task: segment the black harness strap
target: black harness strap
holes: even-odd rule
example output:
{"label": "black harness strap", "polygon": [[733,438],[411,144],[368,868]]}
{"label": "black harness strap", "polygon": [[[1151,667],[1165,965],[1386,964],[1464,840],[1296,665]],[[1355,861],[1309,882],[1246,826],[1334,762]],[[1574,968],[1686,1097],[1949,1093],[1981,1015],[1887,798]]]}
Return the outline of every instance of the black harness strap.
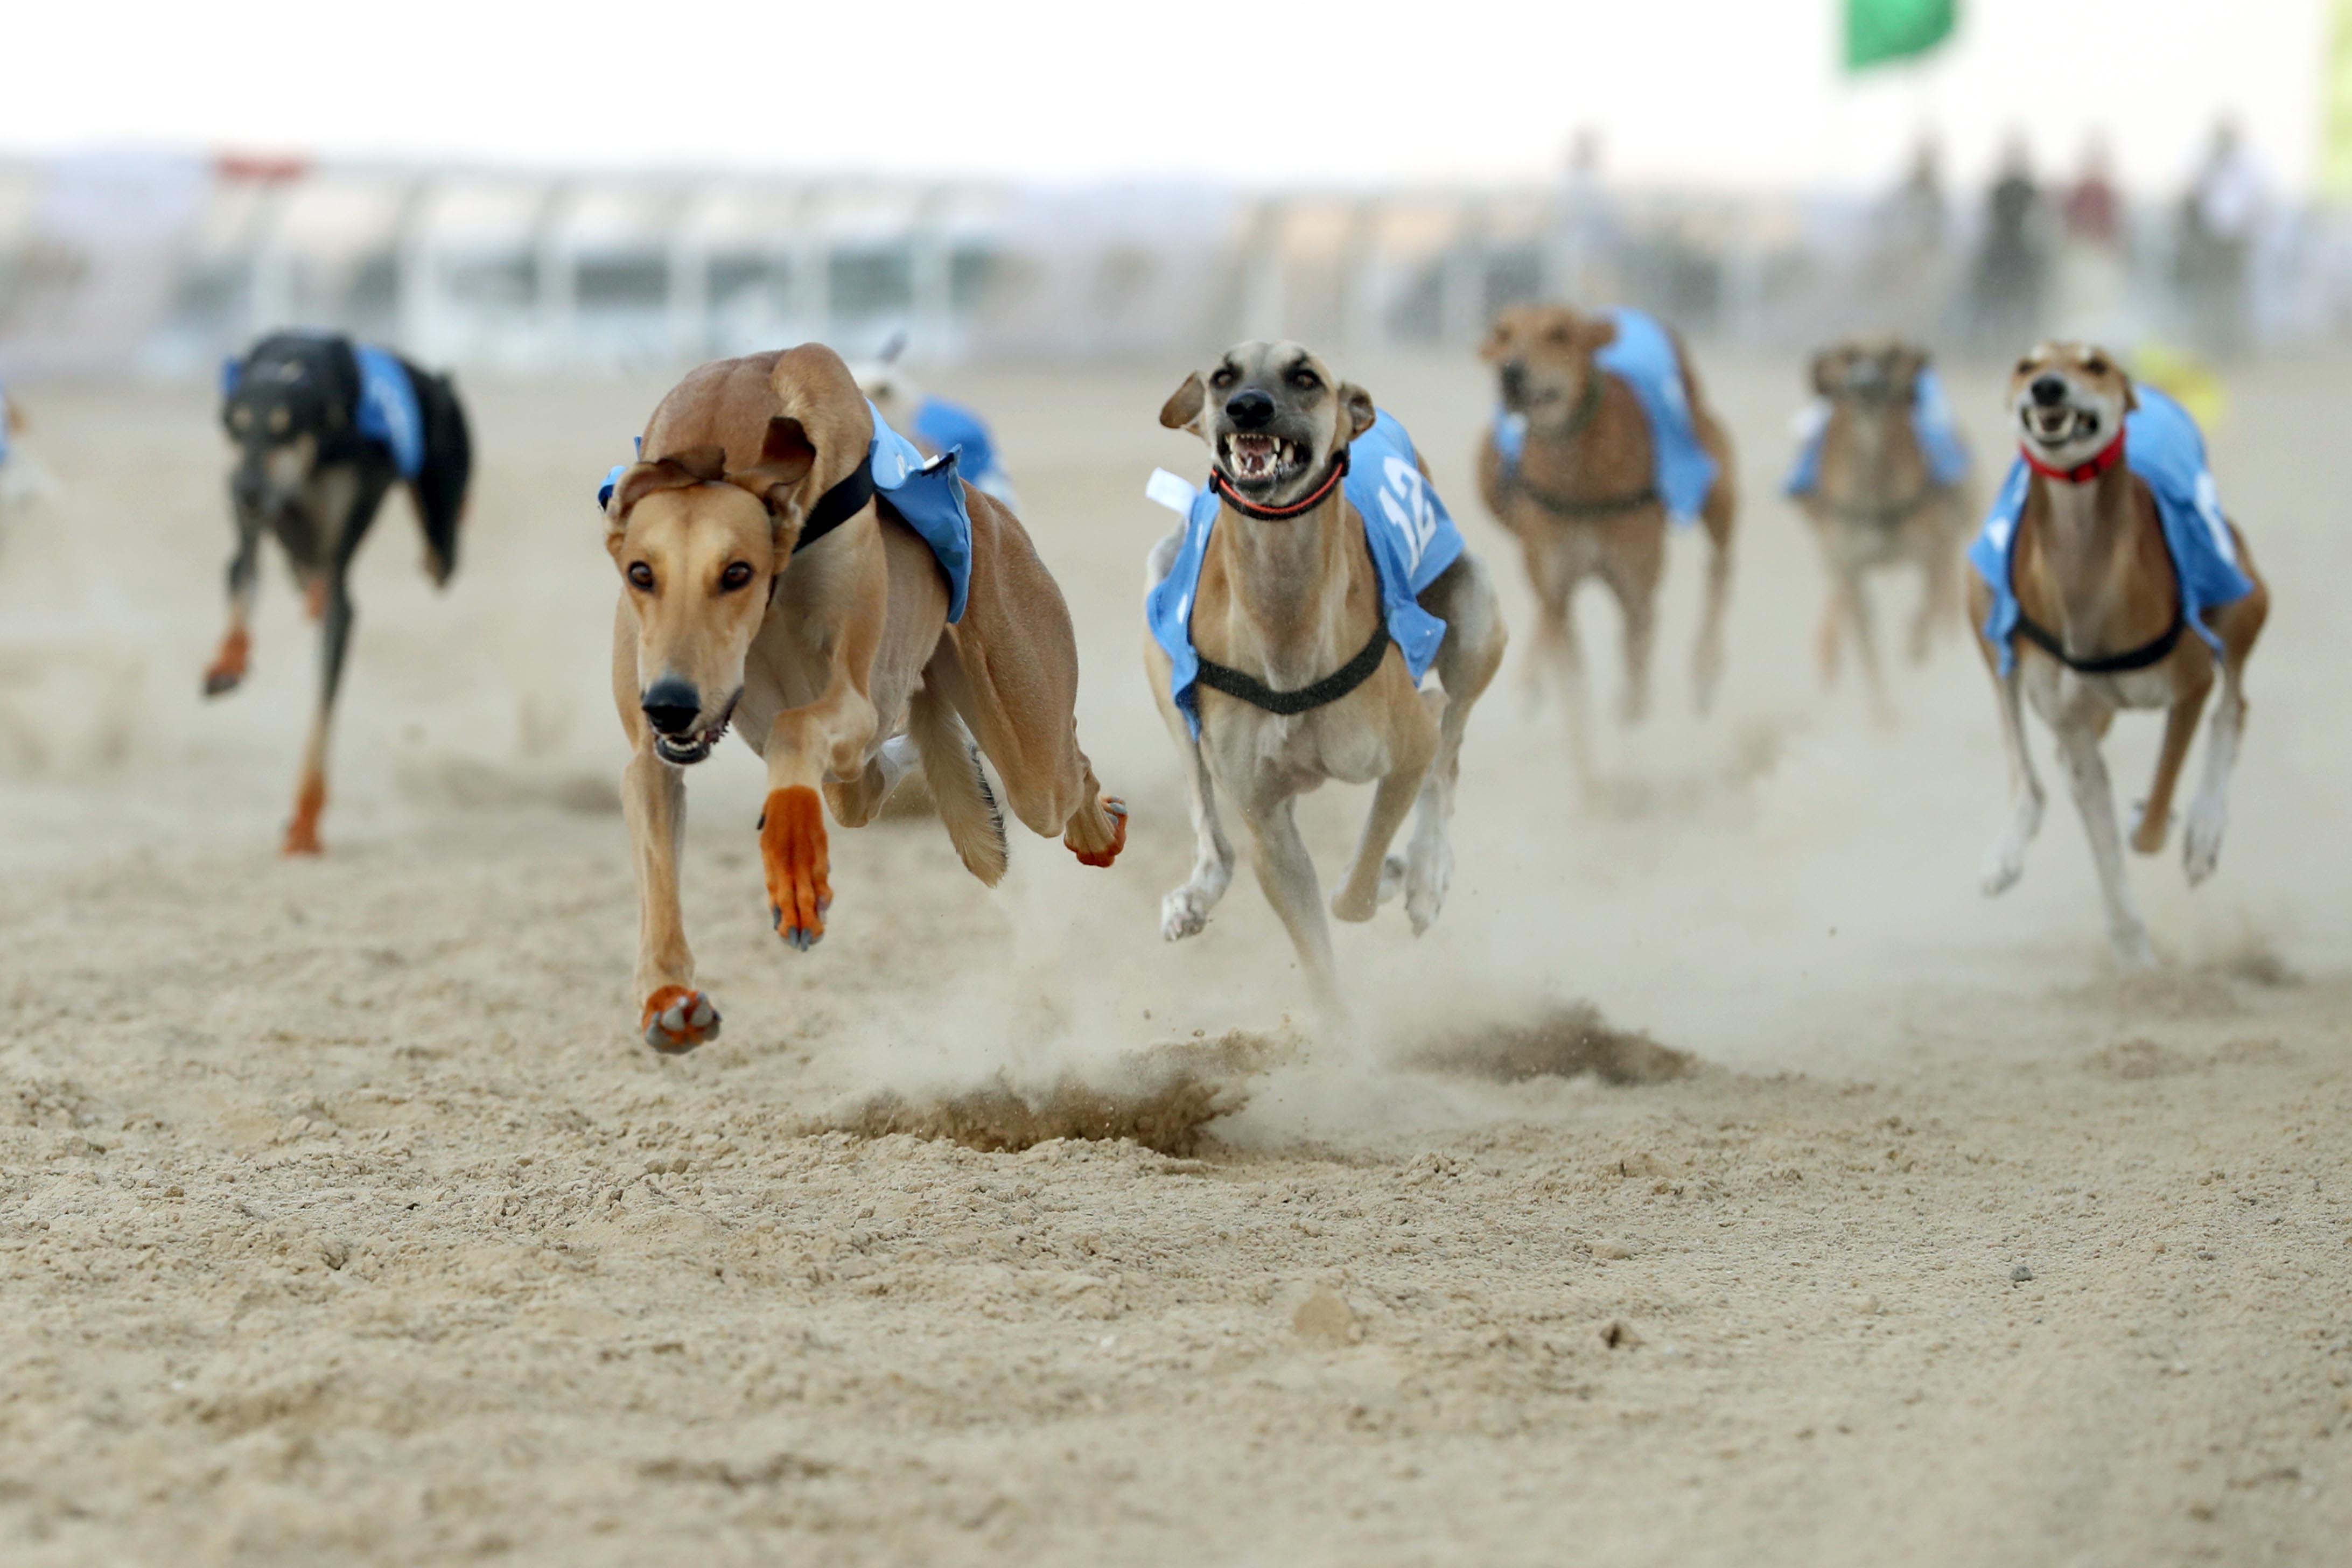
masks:
{"label": "black harness strap", "polygon": [[1583,519],[1615,515],[1655,503],[1660,499],[1654,485],[1630,495],[1595,500],[1559,497],[1529,484],[1521,477],[1517,486],[1545,510],[1564,519]]}
{"label": "black harness strap", "polygon": [[813,508],[793,549],[795,554],[858,513],[876,497],[870,452],[851,474],[827,491]]}
{"label": "black harness strap", "polygon": [[1248,674],[1201,658],[1197,678],[1199,682],[1269,712],[1290,717],[1341,700],[1373,676],[1383,659],[1391,640],[1383,620],[1362,650],[1337,671],[1304,688],[1286,692],[1275,690]]}
{"label": "black harness strap", "polygon": [[2184,611],[2177,603],[2175,617],[2166,631],[2148,644],[2126,652],[2088,659],[2072,658],[2057,637],[2020,612],[2016,632],[2066,667],[2083,675],[2102,675],[2126,673],[2151,667],[2170,656],[2188,626]]}

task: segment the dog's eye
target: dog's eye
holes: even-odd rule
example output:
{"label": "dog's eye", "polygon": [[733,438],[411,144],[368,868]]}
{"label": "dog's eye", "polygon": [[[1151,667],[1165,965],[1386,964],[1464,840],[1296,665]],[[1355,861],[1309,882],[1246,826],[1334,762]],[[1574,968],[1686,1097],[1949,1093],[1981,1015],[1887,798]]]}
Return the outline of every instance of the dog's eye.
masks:
{"label": "dog's eye", "polygon": [[1302,368],[1293,372],[1290,379],[1292,386],[1302,391],[1312,391],[1320,385],[1319,378],[1311,371]]}
{"label": "dog's eye", "polygon": [[1555,324],[1548,329],[1545,335],[1548,341],[1553,343],[1564,345],[1570,341],[1570,333],[1566,324]]}
{"label": "dog's eye", "polygon": [[233,410],[229,417],[229,423],[232,428],[241,433],[248,429],[251,424],[251,416],[250,410],[242,405]]}
{"label": "dog's eye", "polygon": [[1221,366],[1211,375],[1211,384],[1215,387],[1222,388],[1232,385],[1236,378],[1236,373],[1230,367]]}
{"label": "dog's eye", "polygon": [[636,588],[646,591],[652,590],[655,584],[655,575],[650,566],[643,562],[630,563],[626,571],[628,581]]}
{"label": "dog's eye", "polygon": [[281,433],[287,429],[290,422],[288,411],[282,407],[272,409],[269,418],[269,425],[272,431]]}
{"label": "dog's eye", "polygon": [[722,591],[736,591],[747,586],[754,577],[754,569],[747,563],[739,562],[729,565],[722,574],[720,584]]}
{"label": "dog's eye", "polygon": [[2103,357],[2095,355],[2084,362],[2084,369],[2092,375],[2105,375],[2110,368],[2108,363]]}
{"label": "dog's eye", "polygon": [[2015,368],[2015,374],[2021,376],[2032,374],[2035,368],[2035,363],[2031,358],[2020,360]]}

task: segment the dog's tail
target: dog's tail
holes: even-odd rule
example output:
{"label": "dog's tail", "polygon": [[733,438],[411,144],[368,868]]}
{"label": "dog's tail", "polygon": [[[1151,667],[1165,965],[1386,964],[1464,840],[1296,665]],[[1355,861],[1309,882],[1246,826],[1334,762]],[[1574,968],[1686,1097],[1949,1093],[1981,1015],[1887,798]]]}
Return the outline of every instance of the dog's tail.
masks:
{"label": "dog's tail", "polygon": [[909,731],[919,749],[924,775],[940,817],[965,867],[986,886],[996,886],[1007,869],[1009,850],[1003,817],[974,742],[949,703],[927,687],[915,694],[909,709]]}
{"label": "dog's tail", "polygon": [[457,566],[459,528],[463,519],[471,470],[470,432],[450,377],[431,375],[412,365],[406,367],[416,391],[425,426],[425,455],[422,468],[411,488],[425,538],[428,571],[437,585],[446,585]]}

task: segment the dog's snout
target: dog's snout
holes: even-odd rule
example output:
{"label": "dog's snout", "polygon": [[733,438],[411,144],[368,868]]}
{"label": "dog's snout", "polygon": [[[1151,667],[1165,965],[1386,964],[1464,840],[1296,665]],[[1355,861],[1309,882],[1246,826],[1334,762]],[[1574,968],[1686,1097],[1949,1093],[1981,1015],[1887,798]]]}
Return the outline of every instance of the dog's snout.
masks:
{"label": "dog's snout", "polygon": [[2044,374],[2036,378],[2029,386],[2029,395],[2035,405],[2045,407],[2053,407],[2065,403],[2067,393],[2066,383],[2055,374]]}
{"label": "dog's snout", "polygon": [[242,463],[234,470],[231,479],[232,499],[238,506],[249,509],[257,508],[266,500],[268,488],[265,475],[253,464]]}
{"label": "dog's snout", "polygon": [[1266,392],[1255,388],[1247,388],[1234,395],[1225,405],[1226,415],[1237,429],[1255,430],[1262,428],[1271,421],[1276,412],[1276,402]]}
{"label": "dog's snout", "polygon": [[1501,391],[1507,399],[1517,400],[1524,395],[1527,378],[1527,368],[1523,362],[1516,360],[1505,363],[1500,369],[1499,377]]}
{"label": "dog's snout", "polygon": [[656,681],[644,691],[640,705],[648,721],[657,731],[667,735],[677,735],[691,729],[700,713],[700,695],[690,683],[674,677],[668,677]]}

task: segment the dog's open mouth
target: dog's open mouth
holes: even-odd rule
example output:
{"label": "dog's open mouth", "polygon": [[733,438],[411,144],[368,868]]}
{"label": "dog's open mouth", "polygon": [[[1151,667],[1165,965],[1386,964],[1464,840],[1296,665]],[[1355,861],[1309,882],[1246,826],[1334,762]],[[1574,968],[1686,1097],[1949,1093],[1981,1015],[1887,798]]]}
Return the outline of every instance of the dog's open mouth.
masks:
{"label": "dog's open mouth", "polygon": [[2021,419],[2026,435],[2040,446],[2053,449],[2096,437],[2101,433],[2102,420],[2097,410],[2063,405],[2053,406],[2031,405],[2022,410]]}
{"label": "dog's open mouth", "polygon": [[1230,433],[1224,437],[1224,466],[1227,475],[1239,487],[1264,489],[1297,474],[1305,465],[1305,454],[1296,443],[1263,434]]}
{"label": "dog's open mouth", "polygon": [[692,765],[707,759],[730,728],[732,713],[740,695],[740,690],[729,702],[717,718],[707,725],[675,734],[654,733],[653,749],[663,761],[677,766]]}

